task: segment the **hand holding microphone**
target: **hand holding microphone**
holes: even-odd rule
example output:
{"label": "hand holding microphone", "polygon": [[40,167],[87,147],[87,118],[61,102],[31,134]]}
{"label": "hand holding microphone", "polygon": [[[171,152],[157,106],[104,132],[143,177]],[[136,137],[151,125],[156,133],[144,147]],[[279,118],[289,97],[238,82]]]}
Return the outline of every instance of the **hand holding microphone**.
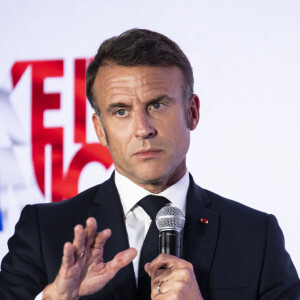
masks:
{"label": "hand holding microphone", "polygon": [[180,258],[181,256],[182,235],[181,233],[185,223],[185,218],[183,212],[176,207],[170,206],[164,206],[158,213],[156,217],[156,223],[159,230],[159,249],[160,255],[151,262],[145,265],[145,270],[151,278],[151,299],[159,299],[161,300],[168,299],[203,300],[194,272],[192,264]]}

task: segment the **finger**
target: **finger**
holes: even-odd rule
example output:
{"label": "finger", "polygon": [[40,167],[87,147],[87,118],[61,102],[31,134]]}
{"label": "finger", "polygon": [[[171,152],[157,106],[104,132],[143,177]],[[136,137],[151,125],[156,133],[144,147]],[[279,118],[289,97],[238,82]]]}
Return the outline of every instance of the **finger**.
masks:
{"label": "finger", "polygon": [[166,272],[161,272],[157,277],[153,278],[151,278],[151,288],[154,293],[159,283],[162,282],[164,283],[164,289],[163,293],[167,293],[168,292],[172,289],[173,292],[185,289],[189,286],[193,286],[191,284],[192,282],[196,282],[194,275],[194,273],[190,270],[186,268],[182,268],[178,269],[169,269],[164,271]]}
{"label": "finger", "polygon": [[147,264],[147,271],[146,268],[146,264],[145,266],[145,270],[149,275],[151,277],[155,276],[156,271],[160,269],[165,269],[172,268],[174,264],[174,256],[169,255],[165,254],[161,254],[157,257],[151,262]]}
{"label": "finger", "polygon": [[75,260],[74,255],[74,248],[72,244],[73,243],[68,242],[64,244],[63,253],[62,262],[62,266],[60,267],[67,269],[71,268],[74,264]]}
{"label": "finger", "polygon": [[111,234],[111,230],[109,229],[105,229],[97,234],[94,240],[93,248],[99,249],[103,249],[103,247],[108,239],[110,238]]}
{"label": "finger", "polygon": [[97,223],[95,219],[91,217],[86,220],[86,226],[85,230],[86,240],[86,247],[90,247],[94,242],[95,237],[96,235],[97,227]]}
{"label": "finger", "polygon": [[171,255],[165,254],[160,254],[159,256],[155,258],[152,262],[150,262],[149,266],[147,266],[148,273],[150,277],[154,276],[157,269],[173,269],[182,268],[186,267],[186,264],[190,265],[187,261],[183,260]]}
{"label": "finger", "polygon": [[167,265],[166,265],[164,260],[161,261],[161,260],[157,258],[150,262],[145,264],[144,269],[147,274],[151,277],[154,277],[157,271],[163,269],[165,269],[169,266]]}
{"label": "finger", "polygon": [[89,260],[90,263],[94,262],[95,263],[99,263],[103,262],[103,248],[107,240],[111,235],[111,230],[109,229],[107,229],[101,232],[97,233],[96,233],[95,237],[94,242],[91,246],[91,250]]}
{"label": "finger", "polygon": [[126,266],[135,258],[137,254],[137,250],[134,248],[130,248],[118,253],[111,261],[106,264],[106,271],[110,279],[112,279],[118,271],[122,268]]}
{"label": "finger", "polygon": [[[151,288],[151,292],[152,298],[153,298],[166,294],[171,290],[171,286],[169,282],[163,281],[161,281],[152,286]],[[160,299],[159,297],[158,299]]]}
{"label": "finger", "polygon": [[176,271],[178,270],[168,269],[159,269],[154,272],[154,273],[151,277],[151,285],[156,285],[160,282],[165,282],[171,280],[176,276]]}
{"label": "finger", "polygon": [[144,268],[146,272],[146,274],[147,272],[149,276],[150,276],[149,272],[150,274],[150,263],[146,263],[144,267]]}
{"label": "finger", "polygon": [[76,225],[74,228],[74,237],[73,244],[75,249],[74,254],[76,258],[81,258],[79,257],[83,256],[85,248],[85,232],[82,225]]}

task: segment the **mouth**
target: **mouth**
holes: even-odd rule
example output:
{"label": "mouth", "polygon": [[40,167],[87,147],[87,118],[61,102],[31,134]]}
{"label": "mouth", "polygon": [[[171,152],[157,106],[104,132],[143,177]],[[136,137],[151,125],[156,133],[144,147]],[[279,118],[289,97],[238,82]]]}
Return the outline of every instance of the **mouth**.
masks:
{"label": "mouth", "polygon": [[151,148],[149,149],[144,149],[137,152],[132,156],[136,156],[134,157],[141,159],[149,159],[154,158],[158,156],[162,153],[162,150],[160,149]]}

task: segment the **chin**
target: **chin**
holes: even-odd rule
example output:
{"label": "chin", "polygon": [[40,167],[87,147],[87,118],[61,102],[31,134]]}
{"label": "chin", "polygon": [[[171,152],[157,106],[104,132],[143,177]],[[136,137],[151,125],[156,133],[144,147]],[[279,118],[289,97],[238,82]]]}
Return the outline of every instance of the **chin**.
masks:
{"label": "chin", "polygon": [[137,178],[139,178],[140,182],[140,183],[147,184],[158,184],[165,179],[167,175],[165,171],[166,170],[159,171],[161,170],[152,170],[152,171],[148,169],[149,170],[147,170],[143,172],[139,172],[139,174],[137,174]]}

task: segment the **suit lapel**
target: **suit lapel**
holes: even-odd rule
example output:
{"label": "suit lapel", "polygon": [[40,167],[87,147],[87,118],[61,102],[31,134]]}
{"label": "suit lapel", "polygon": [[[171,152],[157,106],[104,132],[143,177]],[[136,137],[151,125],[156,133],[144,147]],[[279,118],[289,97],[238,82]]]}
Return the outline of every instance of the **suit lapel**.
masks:
{"label": "suit lapel", "polygon": [[195,273],[201,292],[207,290],[208,284],[207,279],[212,263],[217,243],[219,228],[219,214],[209,209],[210,201],[205,191],[194,183],[192,176],[190,176],[190,185],[187,198],[186,213],[186,222],[184,231],[183,252],[183,258],[193,264]]}
{"label": "suit lapel", "polygon": [[[88,209],[88,215],[93,217],[97,220],[98,226],[98,231],[110,228],[112,232],[110,239],[105,243],[103,257],[105,262],[112,260],[116,254],[130,247],[129,246],[128,238],[124,220],[124,215],[123,210],[117,190],[114,181],[114,172],[110,179],[101,185],[95,199],[95,206]],[[134,272],[132,263],[119,271],[106,287],[99,292],[99,300],[101,295],[103,298],[112,292],[116,300],[137,299],[137,292]]]}
{"label": "suit lapel", "polygon": [[[192,263],[194,267],[195,274],[201,291],[205,295],[208,288],[208,276],[212,263],[217,243],[219,228],[219,214],[209,209],[210,201],[205,191],[194,183],[192,176],[190,176],[190,184],[187,198],[186,213],[186,222],[184,232],[182,258]],[[97,220],[98,226],[98,232],[109,227],[112,231],[112,235],[105,245],[103,257],[105,262],[110,261],[118,253],[128,248],[129,246],[123,211],[119,196],[114,181],[114,173],[110,179],[101,185],[98,192],[93,205],[88,208],[88,217],[92,216]],[[116,300],[127,300],[125,299],[137,300],[137,292],[134,272],[132,263],[126,267],[119,271],[109,284],[96,294],[99,299],[111,299],[112,294]],[[207,219],[209,223],[205,223],[203,219]]]}

